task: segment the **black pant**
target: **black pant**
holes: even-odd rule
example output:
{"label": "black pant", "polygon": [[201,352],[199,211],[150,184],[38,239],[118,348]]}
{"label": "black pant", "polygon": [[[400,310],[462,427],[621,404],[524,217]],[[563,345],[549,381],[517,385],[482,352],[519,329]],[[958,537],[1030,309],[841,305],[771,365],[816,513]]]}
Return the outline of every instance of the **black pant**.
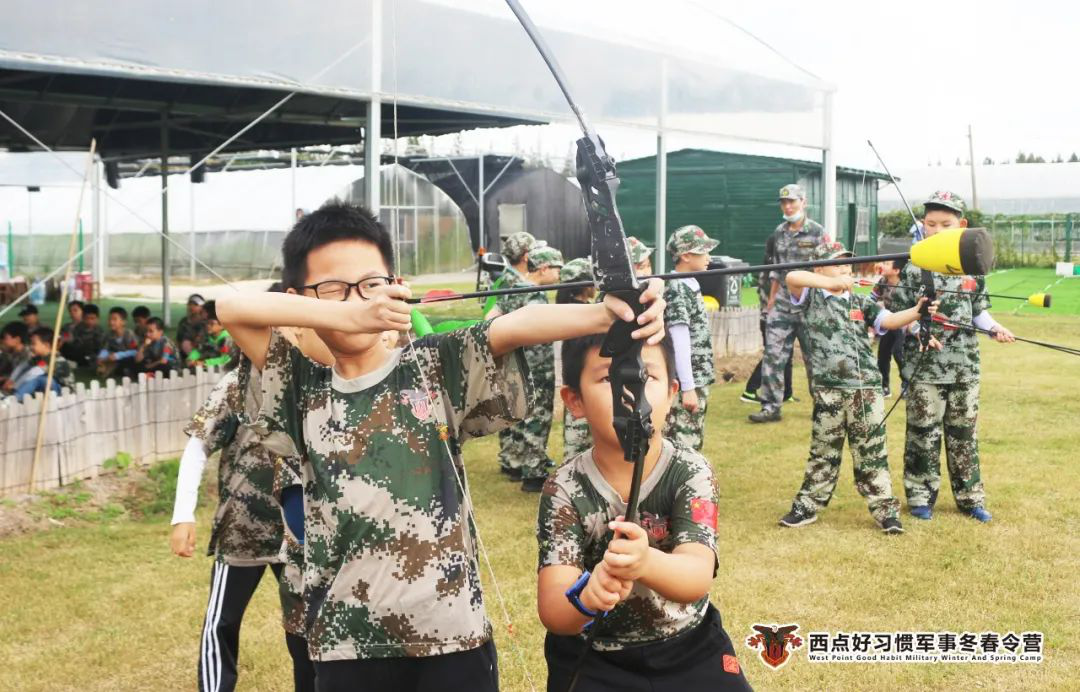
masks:
{"label": "black pant", "polygon": [[[764,359],[764,353],[762,358],[758,363],[751,375],[745,388],[745,392],[752,392],[756,393],[761,384],[762,367]],[[784,384],[784,399],[785,401],[792,396],[792,364],[793,358],[789,358],[785,367],[784,375],[785,379]],[[766,322],[763,318],[759,323],[760,328],[764,345],[767,333]]]}
{"label": "black pant", "polygon": [[[266,569],[265,565],[246,567],[230,566],[216,559],[212,572],[210,596],[202,633],[198,671],[198,689],[203,692],[232,691],[236,685],[240,627],[245,610]],[[292,658],[295,690],[309,692],[314,691],[314,669],[308,657],[306,639],[286,633],[286,644]],[[283,565],[274,563],[270,568],[279,581]]]}
{"label": "black pant", "polygon": [[317,689],[321,692],[459,692],[498,692],[497,660],[494,642],[490,640],[479,648],[447,654],[424,657],[405,657],[315,662]]}
{"label": "black pant", "polygon": [[904,340],[902,330],[890,330],[880,337],[877,358],[878,367],[885,387],[889,387],[891,367],[891,360],[895,359],[898,369],[903,372],[904,363],[903,348]]}
{"label": "black pant", "polygon": [[[693,629],[669,639],[616,651],[589,651],[582,661],[575,692],[695,692],[699,690],[751,690],[738,662],[733,644],[723,628],[719,612],[710,604],[703,622]],[[545,641],[545,655],[548,666],[547,692],[567,692],[583,646],[583,640],[577,637],[549,634]]]}

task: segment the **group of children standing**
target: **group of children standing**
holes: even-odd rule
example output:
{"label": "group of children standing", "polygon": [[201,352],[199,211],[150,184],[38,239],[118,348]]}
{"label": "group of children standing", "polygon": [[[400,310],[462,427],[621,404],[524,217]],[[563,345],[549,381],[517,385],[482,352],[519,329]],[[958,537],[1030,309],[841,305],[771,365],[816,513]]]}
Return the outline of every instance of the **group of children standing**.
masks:
{"label": "group of children standing", "polygon": [[[491,320],[400,346],[384,335],[410,329],[409,288],[394,278],[391,243],[385,228],[363,208],[332,202],[298,221],[283,244],[283,292],[224,299],[218,309],[244,356],[195,418],[178,488],[173,550],[190,557],[194,547],[193,498],[207,453],[222,448],[220,499],[209,550],[216,556],[200,661],[200,689],[230,689],[234,681],[239,618],[267,563],[279,579],[286,632],[297,689],[498,689],[496,656],[478,573],[476,527],[460,450],[468,439],[499,432],[502,472],[542,491],[538,519],[538,612],[545,627],[549,690],[595,690],[650,685],[654,689],[749,689],[709,593],[717,565],[717,504],[711,464],[699,454],[714,365],[700,288],[693,278],[648,283],[638,329],[655,431],[646,456],[639,525],[623,521],[631,478],[611,420],[610,360],[599,355],[603,335],[615,320],[634,318],[628,306],[609,296],[598,302],[594,290],[561,290],[554,306],[534,297],[500,301]],[[989,317],[981,279],[934,277],[969,292],[927,302],[909,265],[876,297],[854,293],[850,264],[784,274],[785,293],[804,324],[814,403],[811,448],[805,478],[783,526],[814,522],[835,489],[844,439],[852,446],[857,487],[883,532],[902,533],[898,501],[891,492],[884,433],[884,390],[868,334],[898,330],[905,340],[909,411],[904,484],[913,516],[929,519],[939,483],[934,432],[944,429],[954,494],[961,509],[986,522],[971,409],[977,406],[978,346],[935,331],[925,352],[915,332],[922,309],[989,327],[1001,342],[1012,336]],[[561,253],[522,234],[503,245],[514,267],[504,287],[583,280],[592,273],[588,260],[563,261]],[[546,447],[554,396],[553,343],[561,341],[567,458],[552,476]],[[678,272],[705,269],[716,242],[690,225],[674,232],[667,246]],[[961,201],[939,192],[927,204],[927,232],[963,225]],[[650,249],[630,238],[627,249],[641,276],[650,273]],[[828,240],[812,248],[813,260],[851,256],[842,245]]]}

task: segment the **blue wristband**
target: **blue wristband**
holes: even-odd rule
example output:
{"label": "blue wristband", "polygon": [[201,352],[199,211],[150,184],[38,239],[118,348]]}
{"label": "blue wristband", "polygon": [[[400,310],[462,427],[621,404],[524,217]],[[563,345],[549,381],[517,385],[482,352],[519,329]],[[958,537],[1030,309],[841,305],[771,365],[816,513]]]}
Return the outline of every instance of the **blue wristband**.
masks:
{"label": "blue wristband", "polygon": [[565,593],[566,597],[576,610],[587,617],[595,619],[599,616],[600,612],[590,610],[584,606],[580,599],[581,594],[590,579],[591,573],[586,570],[579,577],[569,589]]}

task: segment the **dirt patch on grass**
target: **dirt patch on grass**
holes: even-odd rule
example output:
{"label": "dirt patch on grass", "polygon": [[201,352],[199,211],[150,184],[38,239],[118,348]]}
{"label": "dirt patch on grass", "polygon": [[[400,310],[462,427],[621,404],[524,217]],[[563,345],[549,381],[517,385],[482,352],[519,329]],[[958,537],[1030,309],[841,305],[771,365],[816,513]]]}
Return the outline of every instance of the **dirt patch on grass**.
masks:
{"label": "dirt patch on grass", "polygon": [[[178,460],[166,460],[149,465],[121,464],[111,467],[95,478],[76,481],[56,489],[13,495],[0,499],[0,540],[11,536],[81,524],[109,522],[126,519],[139,519],[168,513],[171,509],[174,496]],[[203,492],[200,501],[206,501],[207,492]]]}

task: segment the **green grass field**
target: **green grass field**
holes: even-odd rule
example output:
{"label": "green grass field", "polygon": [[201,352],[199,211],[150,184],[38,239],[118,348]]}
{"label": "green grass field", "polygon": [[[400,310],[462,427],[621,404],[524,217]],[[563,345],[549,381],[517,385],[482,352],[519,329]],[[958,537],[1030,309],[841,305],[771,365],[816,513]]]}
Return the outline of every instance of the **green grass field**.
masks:
{"label": "green grass field", "polygon": [[[745,421],[752,407],[737,402],[742,383],[715,386],[710,402],[705,453],[714,465],[720,489],[720,565],[712,593],[750,682],[759,690],[978,689],[1009,690],[1077,690],[1080,642],[1075,634],[1080,605],[1076,576],[1080,563],[1080,467],[1075,462],[1080,441],[1080,362],[1070,356],[1023,344],[1003,345],[984,342],[980,439],[983,473],[994,522],[983,526],[958,514],[946,489],[932,523],[905,518],[906,535],[891,538],[877,531],[853,485],[847,454],[835,498],[816,524],[790,531],[776,526],[801,481],[809,439],[810,404],[800,367],[795,390],[801,401],[784,408],[784,422],[761,429]],[[2,688],[26,690],[120,690],[194,689],[201,621],[209,586],[210,558],[179,560],[168,553],[168,519],[135,520],[112,515],[2,540],[0,564]],[[544,688],[543,631],[535,613],[535,496],[523,494],[497,472],[495,437],[469,442],[465,450],[481,531],[516,631],[508,636],[490,580],[485,573],[488,608],[497,630],[503,690],[527,690],[526,670],[539,690]],[[767,669],[743,643],[754,623],[799,623],[802,631],[1043,631],[1046,660],[1041,664],[820,664],[807,661],[804,648],[778,673]],[[291,684],[273,585],[266,579],[249,609],[242,637],[241,690],[288,690]],[[1021,336],[1080,346],[1080,280],[1066,280],[1055,286],[1055,308],[1038,316],[1029,306],[1012,316],[1006,301],[994,302],[997,318]],[[1043,290],[1049,272],[1016,271],[993,276],[991,290],[1024,293]],[[905,407],[901,404],[888,424],[894,491],[902,494],[900,475]],[[212,506],[201,509],[199,544],[205,545]],[[551,437],[551,454],[560,459],[561,429],[557,423]]]}

